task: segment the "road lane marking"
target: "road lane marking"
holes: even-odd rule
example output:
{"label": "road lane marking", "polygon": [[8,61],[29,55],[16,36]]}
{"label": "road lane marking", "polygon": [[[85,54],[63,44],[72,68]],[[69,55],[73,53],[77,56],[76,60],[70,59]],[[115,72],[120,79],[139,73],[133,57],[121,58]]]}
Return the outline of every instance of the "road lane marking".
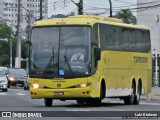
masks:
{"label": "road lane marking", "polygon": [[14,94],[21,95],[25,95],[27,94],[20,93],[16,93]]}
{"label": "road lane marking", "polygon": [[156,105],[154,106],[160,105],[160,103],[140,103],[140,105]]}
{"label": "road lane marking", "polygon": [[92,111],[90,110],[64,110],[67,111]]}
{"label": "road lane marking", "polygon": [[[141,105],[149,105],[158,106],[156,105],[160,106],[160,103],[155,103],[143,102],[138,103]],[[108,101],[108,103],[124,103],[121,101]]]}
{"label": "road lane marking", "polygon": [[24,92],[24,90],[20,90],[14,89],[9,89],[12,91],[23,92]]}
{"label": "road lane marking", "polygon": [[0,95],[9,95],[6,93],[0,93]]}

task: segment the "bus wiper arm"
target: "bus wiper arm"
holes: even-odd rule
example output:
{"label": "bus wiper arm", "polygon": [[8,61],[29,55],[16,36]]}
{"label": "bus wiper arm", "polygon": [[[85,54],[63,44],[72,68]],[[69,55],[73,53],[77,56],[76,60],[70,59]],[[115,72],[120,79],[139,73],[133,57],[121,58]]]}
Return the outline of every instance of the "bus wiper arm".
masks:
{"label": "bus wiper arm", "polygon": [[64,59],[68,67],[70,72],[72,73],[72,69],[69,63],[67,56],[66,57],[67,51],[67,47],[66,49],[66,53],[65,51]]}
{"label": "bus wiper arm", "polygon": [[50,58],[48,63],[46,67],[47,68],[51,67],[54,63],[54,47],[52,50],[52,56]]}

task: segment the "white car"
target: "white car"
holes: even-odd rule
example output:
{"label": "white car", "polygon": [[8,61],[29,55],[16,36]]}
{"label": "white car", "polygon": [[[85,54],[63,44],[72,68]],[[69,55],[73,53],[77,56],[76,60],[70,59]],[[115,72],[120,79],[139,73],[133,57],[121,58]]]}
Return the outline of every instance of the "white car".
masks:
{"label": "white car", "polygon": [[8,90],[7,87],[8,89],[8,81],[5,74],[6,71],[4,69],[0,69],[0,89],[5,92],[9,91]]}

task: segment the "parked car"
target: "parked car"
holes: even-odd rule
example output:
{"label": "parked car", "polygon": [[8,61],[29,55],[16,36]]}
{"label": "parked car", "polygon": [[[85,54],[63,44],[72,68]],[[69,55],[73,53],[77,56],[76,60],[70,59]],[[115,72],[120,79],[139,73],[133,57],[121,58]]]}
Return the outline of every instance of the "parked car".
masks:
{"label": "parked car", "polygon": [[28,82],[28,77],[27,73],[24,69],[14,68],[9,68],[6,73],[6,74],[8,81],[8,88],[10,88],[10,86],[17,86],[24,87],[24,85],[26,82],[27,80]]}
{"label": "parked car", "polygon": [[9,68],[5,67],[0,67],[0,70],[3,70],[5,71]]}
{"label": "parked car", "polygon": [[5,69],[1,69],[0,67],[0,89],[5,92],[6,92],[8,91],[7,87],[8,85],[8,81],[5,74],[6,70]]}

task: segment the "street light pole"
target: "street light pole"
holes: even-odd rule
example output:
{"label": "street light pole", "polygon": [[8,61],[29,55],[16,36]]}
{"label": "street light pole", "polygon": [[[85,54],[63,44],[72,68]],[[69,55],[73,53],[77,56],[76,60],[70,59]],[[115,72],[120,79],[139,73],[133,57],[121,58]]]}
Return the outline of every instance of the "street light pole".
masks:
{"label": "street light pole", "polygon": [[78,6],[78,11],[79,15],[83,15],[83,0],[80,0],[78,4],[79,8]]}
{"label": "street light pole", "polygon": [[78,8],[78,13],[79,15],[83,15],[83,0],[80,0],[79,3],[76,3],[72,0],[71,0]]}
{"label": "street light pole", "polygon": [[10,68],[12,68],[12,39],[10,39]]}
{"label": "street light pole", "polygon": [[[156,28],[156,48],[155,53],[156,65],[155,64],[156,68],[155,75],[156,82],[158,82],[158,71],[157,58],[157,52],[159,51],[157,51],[158,37],[158,26],[159,20],[159,16],[157,14],[157,18],[156,25],[157,23]],[[158,84],[160,84],[159,82]]]}
{"label": "street light pole", "polygon": [[112,17],[112,4],[111,0],[109,0],[110,6],[110,17]]}
{"label": "street light pole", "polygon": [[42,0],[40,0],[40,19],[41,21],[43,19],[42,10],[43,12],[42,7]]}

